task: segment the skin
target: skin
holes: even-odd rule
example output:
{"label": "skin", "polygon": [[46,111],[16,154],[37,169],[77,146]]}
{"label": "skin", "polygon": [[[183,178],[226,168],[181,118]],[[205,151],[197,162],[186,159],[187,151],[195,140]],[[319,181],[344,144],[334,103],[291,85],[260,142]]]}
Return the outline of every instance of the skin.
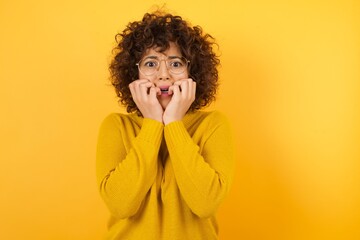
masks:
{"label": "skin", "polygon": [[[178,121],[182,120],[195,98],[196,84],[190,77],[189,79],[188,70],[180,74],[173,74],[169,72],[164,61],[161,61],[159,69],[155,74],[148,76],[144,75],[139,70],[139,79],[132,82],[129,86],[133,99],[144,118],[149,118],[163,123],[166,125],[174,121]],[[171,42],[169,48],[163,52],[158,52],[156,48],[147,49],[143,57],[156,56],[161,60],[165,60],[170,56],[181,56],[181,53],[177,45]],[[164,87],[169,87],[168,93],[162,95],[160,89]]]}

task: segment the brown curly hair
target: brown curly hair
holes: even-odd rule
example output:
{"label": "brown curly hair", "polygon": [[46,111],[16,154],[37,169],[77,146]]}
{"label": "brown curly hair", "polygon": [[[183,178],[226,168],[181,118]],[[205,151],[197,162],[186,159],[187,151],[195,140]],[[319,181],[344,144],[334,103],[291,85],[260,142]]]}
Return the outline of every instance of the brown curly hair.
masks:
{"label": "brown curly hair", "polygon": [[140,115],[142,115],[134,102],[129,88],[129,84],[138,78],[138,69],[136,65],[141,59],[146,50],[150,48],[156,47],[163,51],[169,48],[169,42],[174,42],[179,48],[183,56],[190,61],[188,69],[189,75],[196,83],[196,94],[195,99],[190,107],[189,111],[197,110],[208,105],[215,100],[218,84],[218,72],[217,67],[220,63],[219,59],[213,51],[213,44],[217,45],[211,35],[205,34],[200,26],[193,27],[179,16],[175,16],[161,11],[157,11],[153,13],[146,13],[141,21],[132,22],[128,24],[122,33],[118,33],[115,37],[117,45],[113,50],[115,55],[109,67],[111,83],[114,87],[120,103],[127,107],[127,113],[136,112]]}

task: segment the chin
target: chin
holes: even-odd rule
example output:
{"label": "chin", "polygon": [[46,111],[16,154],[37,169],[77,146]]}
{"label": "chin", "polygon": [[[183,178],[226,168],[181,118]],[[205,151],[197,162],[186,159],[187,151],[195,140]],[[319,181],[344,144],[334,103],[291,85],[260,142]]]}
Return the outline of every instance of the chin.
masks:
{"label": "chin", "polygon": [[161,105],[163,109],[164,110],[165,110],[168,104],[169,103],[163,104],[165,103],[161,103]]}
{"label": "chin", "polygon": [[167,98],[164,98],[160,99],[162,98],[159,99],[160,105],[161,105],[163,109],[165,109],[169,103],[171,99],[171,97]]}

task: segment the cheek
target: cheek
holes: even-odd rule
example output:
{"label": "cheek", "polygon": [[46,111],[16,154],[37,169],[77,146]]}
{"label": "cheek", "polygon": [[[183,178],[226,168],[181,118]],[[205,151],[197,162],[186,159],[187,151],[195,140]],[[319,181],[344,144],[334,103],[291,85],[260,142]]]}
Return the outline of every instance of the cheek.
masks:
{"label": "cheek", "polygon": [[146,79],[152,82],[154,81],[156,77],[154,75],[150,76],[147,76],[143,74],[140,72],[139,73],[139,79]]}
{"label": "cheek", "polygon": [[177,81],[189,78],[189,76],[187,72],[184,73],[179,75],[172,76],[174,77],[172,78],[176,81]]}
{"label": "cheek", "polygon": [[144,79],[144,75],[140,72],[138,72],[139,79]]}

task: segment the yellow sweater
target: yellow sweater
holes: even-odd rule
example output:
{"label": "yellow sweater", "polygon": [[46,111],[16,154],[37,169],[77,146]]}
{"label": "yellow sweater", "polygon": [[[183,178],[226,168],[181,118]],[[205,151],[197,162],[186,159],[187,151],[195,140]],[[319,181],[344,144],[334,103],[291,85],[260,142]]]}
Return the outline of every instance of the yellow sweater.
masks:
{"label": "yellow sweater", "polygon": [[194,240],[201,239],[210,240],[218,238],[218,229],[216,219],[216,211],[229,189],[232,181],[234,164],[231,133],[228,122],[224,116],[216,111],[210,112],[198,111],[186,115],[182,121],[173,122],[165,126],[160,122],[150,119],[139,117],[135,114],[111,114],[103,122],[100,128],[98,141],[96,166],[99,189],[101,195],[111,213],[111,217],[108,224],[109,230],[106,239],[143,240],[149,239],[156,240]]}

